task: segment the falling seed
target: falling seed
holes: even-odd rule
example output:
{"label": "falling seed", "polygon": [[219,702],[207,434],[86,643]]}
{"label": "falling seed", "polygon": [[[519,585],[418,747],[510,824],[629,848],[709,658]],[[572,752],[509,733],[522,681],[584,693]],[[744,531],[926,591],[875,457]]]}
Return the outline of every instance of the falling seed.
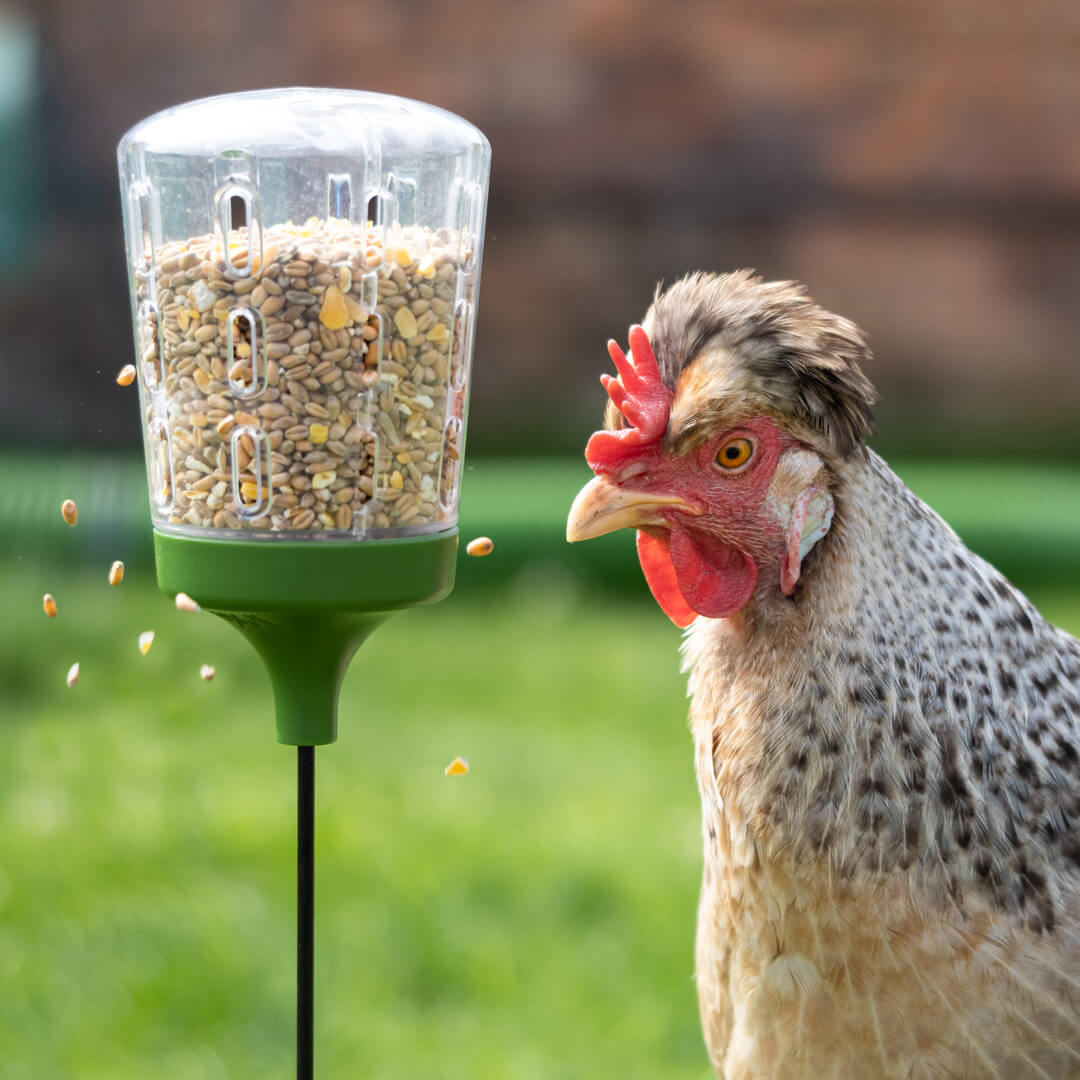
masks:
{"label": "falling seed", "polygon": [[155,635],[154,631],[147,631],[140,634],[138,640],[139,649],[142,655],[146,655],[149,651],[154,641]]}
{"label": "falling seed", "polygon": [[121,583],[124,578],[125,567],[122,561],[117,560],[113,562],[109,570],[108,579],[110,586],[115,586]]}
{"label": "falling seed", "polygon": [[200,668],[200,678],[207,682],[214,680],[216,672],[215,668],[212,666],[204,663]]}
{"label": "falling seed", "polygon": [[137,373],[134,365],[128,364],[121,369],[116,378],[116,383],[123,387],[130,386],[135,379]]}
{"label": "falling seed", "polygon": [[175,605],[178,610],[186,612],[198,612],[202,609],[198,603],[185,593],[179,591],[175,598]]}
{"label": "falling seed", "polygon": [[80,672],[80,666],[79,662],[74,662],[68,670],[66,677],[66,684],[68,688],[74,687],[78,680]]}
{"label": "falling seed", "polygon": [[451,763],[444,769],[444,775],[449,776],[458,776],[467,774],[469,771],[469,766],[467,760],[461,757],[455,757]]}
{"label": "falling seed", "polygon": [[48,617],[53,618],[57,617],[58,609],[54,597],[50,594],[46,593],[43,598],[43,608],[44,612]]}
{"label": "falling seed", "polygon": [[478,537],[469,542],[466,548],[466,552],[469,556],[478,557],[483,557],[491,554],[494,548],[494,543],[489,537]]}
{"label": "falling seed", "polygon": [[61,510],[62,515],[66,523],[71,526],[76,525],[78,517],[78,512],[76,504],[73,500],[67,499],[62,503]]}

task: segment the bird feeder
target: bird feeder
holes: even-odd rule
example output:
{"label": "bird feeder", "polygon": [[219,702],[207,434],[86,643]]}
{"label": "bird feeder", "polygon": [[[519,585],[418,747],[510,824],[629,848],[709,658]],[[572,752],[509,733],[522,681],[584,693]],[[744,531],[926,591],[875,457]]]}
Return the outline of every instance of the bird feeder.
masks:
{"label": "bird feeder", "polygon": [[[310,940],[310,896],[305,897],[305,856],[309,881],[313,747],[335,741],[339,686],[352,655],[372,630],[397,611],[440,600],[453,588],[459,493],[490,158],[484,134],[462,119],[426,104],[372,93],[321,89],[280,89],[228,95],[188,103],[151,116],[125,134],[118,149],[141,414],[159,586],[171,596],[182,592],[241,630],[264,660],[273,686],[278,741],[300,748],[301,954]],[[310,969],[301,955],[299,1023],[310,1020]],[[298,1064],[311,1027],[298,1035]]]}

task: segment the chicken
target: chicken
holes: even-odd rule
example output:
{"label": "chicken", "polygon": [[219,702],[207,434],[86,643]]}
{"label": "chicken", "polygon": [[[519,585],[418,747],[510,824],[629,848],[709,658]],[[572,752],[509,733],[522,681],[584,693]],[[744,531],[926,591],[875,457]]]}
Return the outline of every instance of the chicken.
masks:
{"label": "chicken", "polygon": [[591,436],[585,455],[595,475],[576,498],[567,523],[571,542],[634,527],[644,578],[662,609],[686,632],[683,648],[703,819],[704,864],[695,963],[702,1024],[713,1067],[726,1080],[849,1078],[1080,1078],[1080,642],[1047,623],[1004,577],[974,553],[866,446],[876,394],[860,367],[871,355],[857,326],[814,305],[801,286],[741,273],[694,274],[657,293],[642,325],[629,330],[630,356],[608,344],[619,377],[601,377],[610,397],[604,430]]}

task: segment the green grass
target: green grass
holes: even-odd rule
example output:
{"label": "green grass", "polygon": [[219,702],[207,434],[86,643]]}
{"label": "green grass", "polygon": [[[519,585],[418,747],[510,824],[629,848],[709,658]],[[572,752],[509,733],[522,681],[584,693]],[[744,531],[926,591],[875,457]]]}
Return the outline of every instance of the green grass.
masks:
{"label": "green grass", "polygon": [[[354,662],[343,692],[340,742],[318,752],[317,1074],[324,1077],[621,1078],[700,1080],[709,1075],[699,1034],[691,970],[699,855],[699,826],[675,630],[649,605],[587,605],[571,591],[523,579],[493,601],[469,603],[463,593],[434,609],[405,614],[378,631]],[[290,1076],[293,997],[295,752],[274,743],[269,689],[253,653],[239,635],[209,615],[181,615],[150,585],[150,567],[134,565],[122,587],[110,590],[100,573],[53,572],[27,560],[0,576],[6,620],[0,631],[0,1017],[0,1079]],[[458,753],[471,760],[469,776],[450,780],[441,770]],[[158,639],[145,659],[137,652],[137,634],[153,627]],[[58,619],[39,614],[46,588],[58,598]],[[83,672],[74,690],[64,687],[64,672],[76,658]],[[213,684],[198,679],[204,661],[218,666]]]}

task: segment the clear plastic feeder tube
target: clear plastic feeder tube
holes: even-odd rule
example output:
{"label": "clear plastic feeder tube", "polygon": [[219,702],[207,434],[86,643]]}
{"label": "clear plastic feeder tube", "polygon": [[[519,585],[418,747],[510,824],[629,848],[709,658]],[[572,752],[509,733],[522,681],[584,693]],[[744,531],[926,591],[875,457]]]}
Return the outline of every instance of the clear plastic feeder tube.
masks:
{"label": "clear plastic feeder tube", "polygon": [[120,141],[119,158],[142,418],[153,521],[158,532],[196,538],[370,539],[434,534],[456,525],[490,160],[488,140],[471,123],[431,106],[385,95],[335,90],[292,89],[253,92],[200,100],[159,113],[136,126]]}

